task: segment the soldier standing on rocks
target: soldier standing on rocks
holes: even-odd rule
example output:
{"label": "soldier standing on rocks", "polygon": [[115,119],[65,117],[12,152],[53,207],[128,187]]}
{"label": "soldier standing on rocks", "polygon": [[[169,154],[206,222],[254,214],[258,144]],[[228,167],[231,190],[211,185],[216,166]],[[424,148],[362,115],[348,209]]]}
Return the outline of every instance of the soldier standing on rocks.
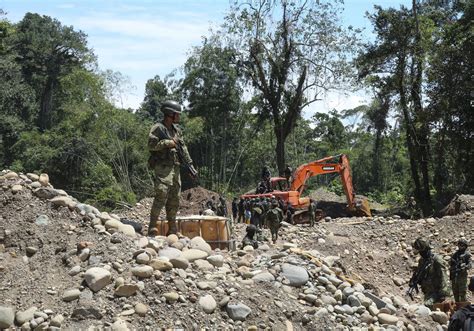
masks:
{"label": "soldier standing on rocks", "polygon": [[450,277],[454,298],[456,302],[466,302],[466,297],[468,278],[468,271],[471,267],[471,253],[467,250],[468,246],[468,241],[465,239],[460,239],[458,242],[458,249],[452,256],[450,260]]}
{"label": "soldier standing on rocks", "polygon": [[234,196],[231,207],[232,209],[233,222],[237,222],[238,210],[238,198]]}
{"label": "soldier standing on rocks", "polygon": [[169,226],[168,234],[173,234],[177,232],[176,223],[176,216],[179,206],[179,198],[181,185],[180,174],[180,158],[184,160],[188,165],[192,167],[192,160],[182,139],[181,133],[177,125],[179,122],[182,109],[181,105],[175,101],[164,101],[161,106],[161,111],[164,115],[163,121],[154,125],[150,131],[148,141],[148,146],[150,153],[149,165],[154,171],[154,176],[155,196],[151,210],[148,232],[149,235],[157,235],[158,232],[156,228],[160,213],[164,206]]}
{"label": "soldier standing on rocks", "polygon": [[275,244],[278,238],[278,233],[281,223],[283,219],[283,212],[278,206],[278,202],[274,198],[271,203],[271,207],[265,214],[265,222],[270,229],[271,234],[273,243]]}
{"label": "soldier standing on rocks", "polygon": [[316,213],[317,205],[315,200],[311,199],[310,200],[310,204],[308,210],[310,221],[310,226],[314,226],[316,218]]}
{"label": "soldier standing on rocks", "polygon": [[408,294],[412,295],[411,289],[415,289],[417,291],[419,284],[424,295],[424,305],[431,309],[435,303],[440,303],[444,301],[446,297],[450,296],[450,291],[448,283],[447,271],[447,267],[443,258],[439,255],[433,253],[429,242],[422,238],[419,238],[414,242],[413,247],[420,255],[418,266],[409,282],[410,288]]}

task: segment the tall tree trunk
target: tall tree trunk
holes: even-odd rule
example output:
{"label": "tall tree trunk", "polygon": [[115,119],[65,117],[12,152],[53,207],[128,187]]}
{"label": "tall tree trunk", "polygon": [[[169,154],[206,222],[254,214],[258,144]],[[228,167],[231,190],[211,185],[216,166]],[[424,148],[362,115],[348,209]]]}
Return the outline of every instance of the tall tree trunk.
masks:
{"label": "tall tree trunk", "polygon": [[405,87],[404,88],[405,68],[405,63],[406,57],[404,53],[399,55],[397,70],[398,82],[397,82],[400,98],[400,106],[402,110],[403,116],[403,120],[405,128],[406,134],[406,140],[410,163],[410,167],[413,181],[415,185],[415,192],[414,192],[416,201],[421,201],[421,187],[417,164],[417,159],[416,150],[414,142],[415,138],[413,135],[413,126],[410,115],[408,109]]}
{"label": "tall tree trunk", "polygon": [[380,177],[380,167],[381,169],[380,162],[380,152],[381,138],[381,134],[382,134],[380,129],[377,129],[376,134],[376,138],[374,144],[374,148],[373,169],[373,181],[377,187],[381,188]]}
{"label": "tall tree trunk", "polygon": [[284,172],[285,166],[286,165],[285,158],[285,144],[286,136],[284,133],[284,129],[280,126],[282,125],[277,126],[275,122],[274,133],[275,131],[276,141],[276,145],[275,150],[277,158],[277,161],[278,173],[281,174]]}
{"label": "tall tree trunk", "polygon": [[424,54],[421,43],[421,36],[419,26],[416,1],[413,0],[412,4],[412,8],[415,21],[415,40],[414,51],[412,55],[413,73],[413,79],[411,89],[411,95],[414,109],[415,117],[420,127],[417,134],[417,141],[416,141],[419,153],[419,160],[422,178],[422,191],[421,189],[422,207],[424,216],[430,215],[432,212],[432,203],[430,193],[429,166],[429,141],[428,136],[429,132],[427,120],[422,105],[422,88],[423,60]]}
{"label": "tall tree trunk", "polygon": [[47,79],[43,93],[41,97],[41,101],[39,119],[39,127],[41,131],[43,131],[49,128],[51,123],[51,115],[52,103],[54,83],[54,80],[50,75]]}

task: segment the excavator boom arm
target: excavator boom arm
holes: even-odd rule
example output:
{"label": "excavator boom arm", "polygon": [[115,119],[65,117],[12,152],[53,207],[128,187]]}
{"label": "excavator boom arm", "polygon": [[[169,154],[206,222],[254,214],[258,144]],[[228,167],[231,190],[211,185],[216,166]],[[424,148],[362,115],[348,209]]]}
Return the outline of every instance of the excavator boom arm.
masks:
{"label": "excavator boom arm", "polygon": [[302,194],[307,180],[311,177],[322,174],[339,173],[346,196],[349,208],[355,208],[355,193],[352,184],[352,180],[349,162],[347,156],[344,154],[335,156],[331,156],[299,166],[296,170],[293,176],[293,180],[291,184],[290,190],[294,190]]}

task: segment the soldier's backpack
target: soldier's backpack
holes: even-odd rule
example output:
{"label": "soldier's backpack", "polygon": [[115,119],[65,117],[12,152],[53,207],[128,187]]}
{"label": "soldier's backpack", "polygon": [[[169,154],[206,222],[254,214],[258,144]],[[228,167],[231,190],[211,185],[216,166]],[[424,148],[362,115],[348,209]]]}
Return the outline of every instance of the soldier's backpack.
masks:
{"label": "soldier's backpack", "polygon": [[273,223],[278,223],[282,220],[279,217],[280,212],[279,211],[278,209],[274,208],[273,208],[269,210],[268,209],[267,216],[266,215],[268,222]]}
{"label": "soldier's backpack", "polygon": [[463,330],[464,331],[474,331],[474,305],[471,305],[467,307],[469,310],[466,315],[466,319],[464,323]]}

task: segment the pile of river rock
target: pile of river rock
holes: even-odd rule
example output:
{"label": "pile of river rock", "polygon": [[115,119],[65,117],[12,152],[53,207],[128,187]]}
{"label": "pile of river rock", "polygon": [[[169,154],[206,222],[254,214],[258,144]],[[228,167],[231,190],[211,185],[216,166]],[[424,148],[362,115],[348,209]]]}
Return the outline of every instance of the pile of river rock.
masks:
{"label": "pile of river rock", "polygon": [[[0,301],[0,329],[17,327],[23,330],[51,330],[63,328],[109,327],[114,330],[138,328],[153,329],[159,327],[182,328],[233,328],[253,330],[271,328],[280,329],[333,328],[350,329],[364,327],[370,330],[382,327],[388,330],[447,329],[448,317],[445,313],[431,310],[422,305],[408,303],[400,296],[377,297],[372,291],[344,276],[331,257],[323,256],[317,251],[305,251],[292,242],[261,245],[258,249],[248,246],[232,251],[214,249],[200,237],[189,238],[175,236],[149,238],[136,233],[132,225],[122,224],[119,216],[100,211],[95,207],[81,203],[67,193],[52,186],[46,174],[19,174],[5,170],[0,178],[4,194],[32,194],[55,209],[67,208],[85,222],[91,240],[74,242],[73,248],[61,253],[61,267],[68,280],[68,289],[56,283],[55,289],[42,289],[52,298],[51,304],[55,309],[43,306],[24,307],[22,299],[5,301]],[[16,254],[29,258],[29,263],[34,263],[38,248],[30,247]],[[11,220],[3,218],[3,234],[0,227],[0,246],[8,235]],[[20,248],[4,247],[0,251],[0,256]],[[310,255],[323,264],[319,266],[302,254]],[[49,221],[37,215],[36,226]],[[3,257],[0,260],[0,275],[9,271],[1,266]],[[69,225],[72,232],[78,229]]]}

